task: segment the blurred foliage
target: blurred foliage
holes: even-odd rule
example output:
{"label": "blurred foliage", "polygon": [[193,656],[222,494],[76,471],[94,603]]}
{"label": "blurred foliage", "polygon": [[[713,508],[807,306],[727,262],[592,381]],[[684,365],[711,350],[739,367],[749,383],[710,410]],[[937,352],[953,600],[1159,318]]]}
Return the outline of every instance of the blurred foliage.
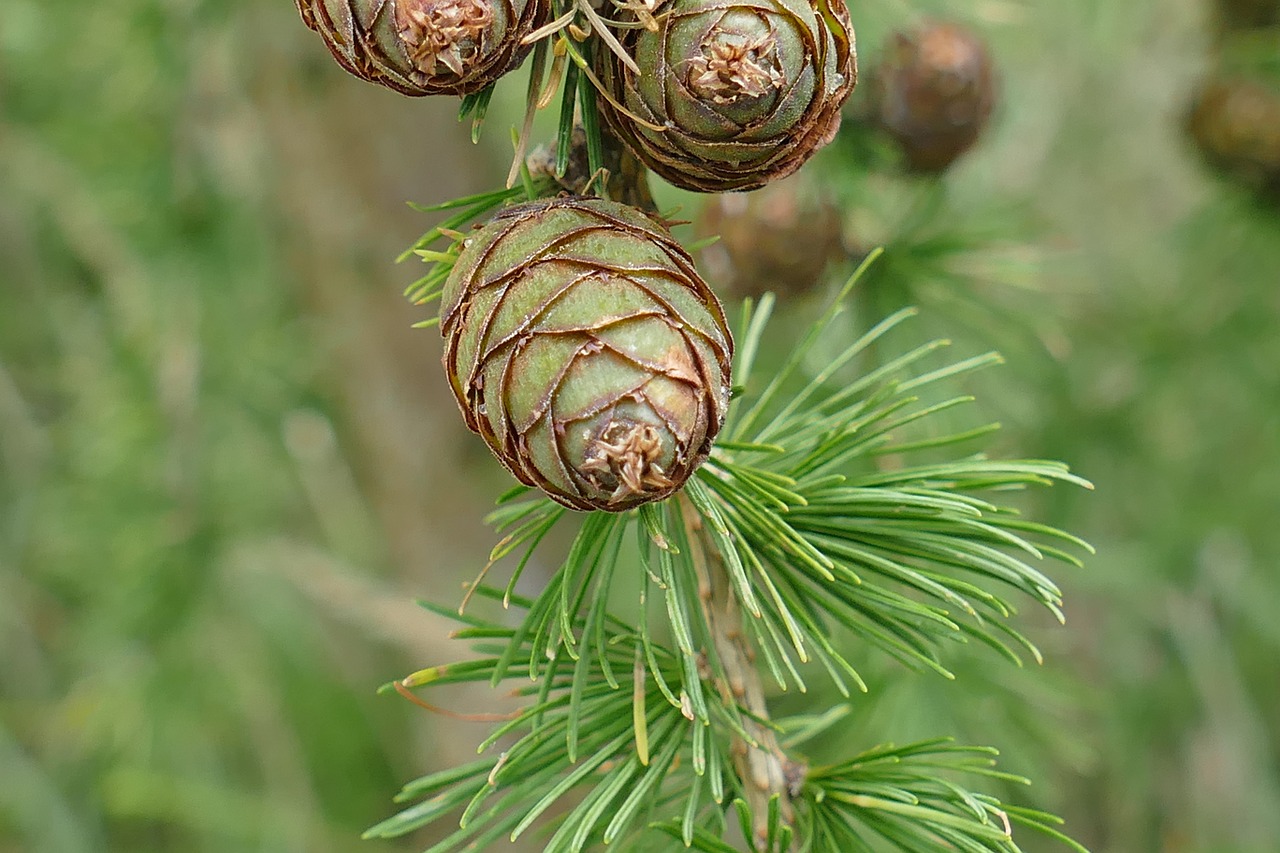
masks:
{"label": "blurred foliage", "polygon": [[[405,176],[405,157],[363,126],[381,110],[389,138],[430,140],[430,115],[399,119],[400,100],[333,94],[336,72],[305,50],[295,11],[224,3],[5,4],[2,40],[3,119],[0,119],[0,851],[348,850],[421,754],[449,751],[420,741],[401,703],[380,702],[372,693],[389,673],[430,652],[443,633],[425,621],[401,591],[427,588],[439,562],[466,543],[467,516],[439,504],[424,483],[461,480],[417,377],[430,367],[404,363],[392,344],[416,339],[389,260],[417,226],[401,201],[458,178]],[[440,526],[454,521],[462,536],[437,543]],[[447,459],[422,458],[434,441]]]}
{"label": "blurred foliage", "polygon": [[[506,482],[481,445],[463,434],[438,372],[433,338],[407,328],[418,317],[397,295],[413,274],[388,261],[424,228],[402,201],[433,202],[490,186],[505,170],[501,121],[472,149],[447,102],[406,100],[344,77],[286,2],[68,3],[6,0],[0,40],[0,851],[181,851],[419,849],[356,841],[404,778],[465,761],[481,731],[372,693],[386,678],[464,654],[442,643],[448,628],[407,601],[415,595],[451,601],[488,545],[479,516]],[[903,301],[924,306],[924,335],[952,334],[962,355],[998,347],[1011,361],[971,382],[985,412],[1005,422],[1004,449],[1065,460],[1099,487],[1091,496],[1055,489],[1036,517],[1084,534],[1100,550],[1084,571],[1065,575],[1069,626],[1036,630],[1047,666],[1010,675],[975,655],[953,683],[886,667],[852,715],[861,742],[950,734],[1003,748],[1003,766],[1037,780],[1031,798],[1068,816],[1070,831],[1098,852],[1271,853],[1280,834],[1280,524],[1280,212],[1206,169],[1181,133],[1186,102],[1214,61],[1213,10],[1198,0],[883,1],[855,8],[864,65],[873,62],[889,31],[921,13],[950,11],[989,37],[1001,76],[1001,103],[989,135],[939,183],[866,171],[843,141],[821,159],[851,206],[849,229],[888,246],[882,275],[866,294],[868,319]],[[456,696],[458,710],[495,710],[507,700],[479,691]],[[493,114],[512,114],[519,84],[500,89]]]}

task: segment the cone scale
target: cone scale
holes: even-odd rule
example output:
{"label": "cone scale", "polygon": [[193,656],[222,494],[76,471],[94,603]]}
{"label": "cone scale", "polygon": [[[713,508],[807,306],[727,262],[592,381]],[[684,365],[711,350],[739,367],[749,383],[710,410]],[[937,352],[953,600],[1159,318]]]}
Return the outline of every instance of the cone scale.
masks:
{"label": "cone scale", "polygon": [[441,314],[445,370],[467,426],[482,436],[499,460],[520,480],[573,509],[619,511],[672,495],[707,456],[727,410],[732,343],[721,306],[685,252],[660,223],[634,208],[603,199],[567,197],[524,204],[505,211],[467,239],[443,292]]}

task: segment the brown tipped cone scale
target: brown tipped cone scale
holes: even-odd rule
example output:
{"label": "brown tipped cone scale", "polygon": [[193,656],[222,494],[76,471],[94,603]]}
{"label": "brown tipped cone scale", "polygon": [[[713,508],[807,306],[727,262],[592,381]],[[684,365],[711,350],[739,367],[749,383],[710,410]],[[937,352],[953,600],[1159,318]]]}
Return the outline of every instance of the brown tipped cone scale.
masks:
{"label": "brown tipped cone scale", "polygon": [[595,65],[609,97],[600,100],[600,110],[613,133],[625,141],[641,161],[677,187],[704,192],[750,190],[791,173],[833,137],[839,125],[840,109],[857,81],[854,36],[844,0],[633,0],[619,5],[621,19],[635,27],[618,31],[618,40],[635,67],[601,45],[596,48]]}
{"label": "brown tipped cone scale", "polygon": [[440,319],[445,345],[443,363],[465,421],[518,479],[574,509],[620,511],[673,494],[706,458],[728,408],[732,343],[720,303],[665,227],[638,209],[605,199],[566,197],[514,206],[468,237],[443,291]]}
{"label": "brown tipped cone scale", "polygon": [[322,36],[332,55],[347,72],[410,96],[443,94],[464,95],[479,91],[517,65],[529,49],[521,40],[548,20],[551,0],[294,0],[305,24]]}

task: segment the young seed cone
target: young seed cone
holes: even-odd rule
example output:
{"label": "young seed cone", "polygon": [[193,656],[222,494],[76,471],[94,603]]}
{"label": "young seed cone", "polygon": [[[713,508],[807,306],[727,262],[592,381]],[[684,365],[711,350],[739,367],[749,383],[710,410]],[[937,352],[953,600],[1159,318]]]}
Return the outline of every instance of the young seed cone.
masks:
{"label": "young seed cone", "polygon": [[320,33],[337,62],[351,74],[410,96],[443,94],[464,95],[480,90],[519,64],[529,49],[520,40],[549,19],[550,0],[294,0],[305,24]]}
{"label": "young seed cone", "polygon": [[840,121],[840,109],[857,81],[854,36],[844,0],[632,0],[619,6],[621,20],[642,25],[619,31],[619,42],[643,73],[636,74],[619,56],[599,45],[594,56],[598,75],[609,94],[626,112],[600,99],[601,113],[612,132],[627,143],[641,161],[676,186],[696,191],[713,192],[753,189],[791,173],[834,137]]}
{"label": "young seed cone", "polygon": [[872,91],[877,123],[895,139],[913,170],[929,173],[942,172],[973,146],[988,123],[996,98],[996,79],[992,60],[983,41],[974,33],[953,23],[930,22],[911,31],[894,34],[881,65],[872,72]]}
{"label": "young seed cone", "polygon": [[444,288],[441,311],[445,369],[467,426],[482,436],[496,456],[520,481],[575,509],[620,511],[673,494],[707,456],[728,407],[732,343],[721,305],[667,229],[638,209],[605,199],[565,197],[508,208],[467,240]]}

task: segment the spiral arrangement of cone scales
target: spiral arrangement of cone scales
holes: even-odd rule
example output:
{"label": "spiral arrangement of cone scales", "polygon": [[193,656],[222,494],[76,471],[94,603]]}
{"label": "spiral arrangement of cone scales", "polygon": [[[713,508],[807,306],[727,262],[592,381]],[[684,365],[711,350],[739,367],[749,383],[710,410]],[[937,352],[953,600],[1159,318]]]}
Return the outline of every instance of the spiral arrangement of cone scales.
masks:
{"label": "spiral arrangement of cone scales", "polygon": [[480,90],[516,66],[528,50],[521,40],[549,19],[550,0],[295,0],[303,21],[322,36],[331,53],[344,69],[359,77],[411,96],[442,94],[464,95]]}
{"label": "spiral arrangement of cone scales", "polygon": [[[652,216],[643,164],[679,187],[706,192],[754,189],[796,170],[837,132],[843,103],[857,82],[854,42],[845,0],[614,0],[606,18],[582,4],[552,20],[552,0],[294,0],[305,24],[319,33],[340,65],[352,74],[407,95],[475,95],[518,65],[536,40],[553,39],[557,59],[570,52],[569,39],[579,40],[597,74],[587,74],[601,98],[565,88],[562,110],[599,110],[600,129],[583,113],[582,147],[592,180],[607,173],[624,186],[607,192],[646,208],[581,195],[535,200],[506,209],[464,238],[440,295],[445,370],[465,422],[519,480],[573,509],[620,511],[673,495],[707,457],[728,411],[732,342],[721,304],[665,224]],[[565,84],[553,66],[546,82],[530,88],[529,114],[552,100],[553,85]],[[483,116],[483,97],[463,103],[463,113]],[[561,112],[561,134],[575,120],[573,112]],[[617,170],[604,168],[610,151]]]}
{"label": "spiral arrangement of cone scales", "polygon": [[619,41],[640,72],[609,50],[596,50],[597,73],[612,99],[600,99],[600,110],[610,130],[625,142],[648,167],[677,186],[695,191],[714,192],[752,189],[795,171],[816,151],[832,139],[839,125],[841,107],[856,83],[856,59],[853,32],[843,0],[658,0],[650,3],[623,4],[623,20],[636,26],[619,32]]}
{"label": "spiral arrangement of cone scales", "polygon": [[540,488],[557,501],[574,509],[620,511],[673,494],[707,456],[728,408],[732,342],[720,303],[665,227],[636,208],[599,198],[567,197],[526,203],[506,210],[468,238],[444,288],[440,315],[445,369],[467,426],[482,436],[498,458],[523,483]]}

